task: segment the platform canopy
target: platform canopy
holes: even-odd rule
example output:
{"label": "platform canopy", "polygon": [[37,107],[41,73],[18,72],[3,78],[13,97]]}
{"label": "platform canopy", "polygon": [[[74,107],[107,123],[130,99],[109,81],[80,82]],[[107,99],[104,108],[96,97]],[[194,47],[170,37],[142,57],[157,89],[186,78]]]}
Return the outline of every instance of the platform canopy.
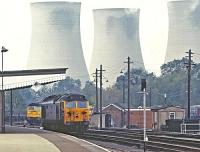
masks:
{"label": "platform canopy", "polygon": [[3,75],[3,77],[20,76],[37,75],[42,75],[57,74],[65,74],[67,69],[69,68],[56,68],[54,69],[40,69],[24,70],[8,71],[4,71],[3,70],[3,74],[2,71],[0,71],[0,74],[2,78],[2,73]]}
{"label": "platform canopy", "polygon": [[[66,70],[69,68],[57,68],[55,69],[38,69],[26,70],[8,71],[0,71],[0,77],[2,77],[3,75],[4,80],[3,78],[4,83],[3,86],[3,90],[8,91],[6,90],[10,90],[19,89],[28,88],[34,85],[36,82],[41,84],[42,85],[43,85],[55,82],[66,79]],[[0,90],[2,90],[2,83],[0,86]]]}

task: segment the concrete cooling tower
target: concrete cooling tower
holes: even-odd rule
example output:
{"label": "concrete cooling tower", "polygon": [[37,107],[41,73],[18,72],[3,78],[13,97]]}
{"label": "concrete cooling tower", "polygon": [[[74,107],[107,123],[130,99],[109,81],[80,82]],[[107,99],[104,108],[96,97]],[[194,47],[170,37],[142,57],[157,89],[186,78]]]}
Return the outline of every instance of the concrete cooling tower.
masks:
{"label": "concrete cooling tower", "polygon": [[122,67],[128,66],[123,63],[127,60],[128,55],[134,63],[133,63],[132,67],[137,68],[144,68],[143,58],[142,57],[139,38],[139,9],[114,8],[112,9],[98,9],[93,11],[94,15],[94,41],[93,52],[90,67],[90,73],[95,72],[96,67],[98,70],[101,63],[106,71],[104,75],[108,78],[109,82],[115,82],[117,77],[119,74]]}
{"label": "concrete cooling tower", "polygon": [[31,4],[32,20],[32,34],[31,47],[28,59],[28,69],[39,68],[54,68],[67,67],[70,69],[66,72],[73,78],[79,79],[83,82],[90,79],[89,77],[85,62],[81,44],[80,31],[80,8],[81,4],[77,2],[39,2]]}
{"label": "concrete cooling tower", "polygon": [[[166,63],[175,59],[180,59],[185,56],[186,56],[186,53],[184,53],[190,49],[192,49],[193,52],[200,53],[200,0],[183,0],[179,1],[174,1],[168,2],[169,25],[168,42],[166,55],[165,60]],[[197,61],[200,61],[200,57],[199,59],[195,58],[192,58]]]}

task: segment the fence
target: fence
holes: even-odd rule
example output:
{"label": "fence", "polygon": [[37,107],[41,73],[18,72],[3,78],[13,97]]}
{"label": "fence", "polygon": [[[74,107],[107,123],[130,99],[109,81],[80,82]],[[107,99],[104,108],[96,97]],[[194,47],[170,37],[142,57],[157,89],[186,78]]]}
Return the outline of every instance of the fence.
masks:
{"label": "fence", "polygon": [[185,134],[188,133],[196,134],[200,134],[200,123],[185,123],[181,124],[181,133]]}

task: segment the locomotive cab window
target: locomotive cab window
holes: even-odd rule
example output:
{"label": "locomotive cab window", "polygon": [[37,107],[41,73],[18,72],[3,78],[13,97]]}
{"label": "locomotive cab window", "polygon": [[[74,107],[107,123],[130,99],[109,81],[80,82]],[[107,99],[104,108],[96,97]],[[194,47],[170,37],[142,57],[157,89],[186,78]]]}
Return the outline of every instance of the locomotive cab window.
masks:
{"label": "locomotive cab window", "polygon": [[78,108],[87,108],[87,102],[83,101],[78,101],[77,104]]}
{"label": "locomotive cab window", "polygon": [[69,101],[71,102],[66,102],[66,108],[76,108],[76,102],[74,101]]}

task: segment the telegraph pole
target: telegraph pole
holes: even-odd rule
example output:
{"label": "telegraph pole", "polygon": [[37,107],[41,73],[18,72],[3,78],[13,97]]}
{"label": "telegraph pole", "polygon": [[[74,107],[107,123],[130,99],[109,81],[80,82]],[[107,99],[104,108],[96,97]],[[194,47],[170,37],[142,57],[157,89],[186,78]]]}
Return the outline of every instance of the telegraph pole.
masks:
{"label": "telegraph pole", "polygon": [[92,74],[96,75],[92,77],[95,77],[96,87],[96,99],[95,112],[98,113],[99,113],[99,103],[98,98],[99,100],[98,91],[98,77],[101,77],[97,74],[100,74],[97,72],[101,71],[96,68],[96,72]]}
{"label": "telegraph pole", "polygon": [[106,71],[104,70],[103,69],[101,64],[100,66],[100,71],[99,69],[100,73],[100,130],[102,127],[102,83],[103,71]]}
{"label": "telegraph pole", "polygon": [[128,113],[127,117],[128,123],[127,125],[129,126],[127,126],[129,130],[130,128],[130,63],[134,63],[132,62],[130,62],[130,58],[129,55],[127,59],[129,60],[127,62],[123,62],[128,64]]}
{"label": "telegraph pole", "polygon": [[95,78],[96,82],[96,113],[99,113],[99,109],[98,100],[98,69],[96,68]]}
{"label": "telegraph pole", "polygon": [[188,63],[185,64],[188,66],[186,66],[188,70],[188,108],[187,106],[188,112],[187,110],[188,114],[187,112],[187,118],[190,119],[190,106],[191,92],[191,66],[194,64],[191,63],[192,59],[191,61],[192,55],[193,54],[194,54],[191,50],[191,48],[188,52],[184,52],[188,54],[187,58],[188,56]]}

